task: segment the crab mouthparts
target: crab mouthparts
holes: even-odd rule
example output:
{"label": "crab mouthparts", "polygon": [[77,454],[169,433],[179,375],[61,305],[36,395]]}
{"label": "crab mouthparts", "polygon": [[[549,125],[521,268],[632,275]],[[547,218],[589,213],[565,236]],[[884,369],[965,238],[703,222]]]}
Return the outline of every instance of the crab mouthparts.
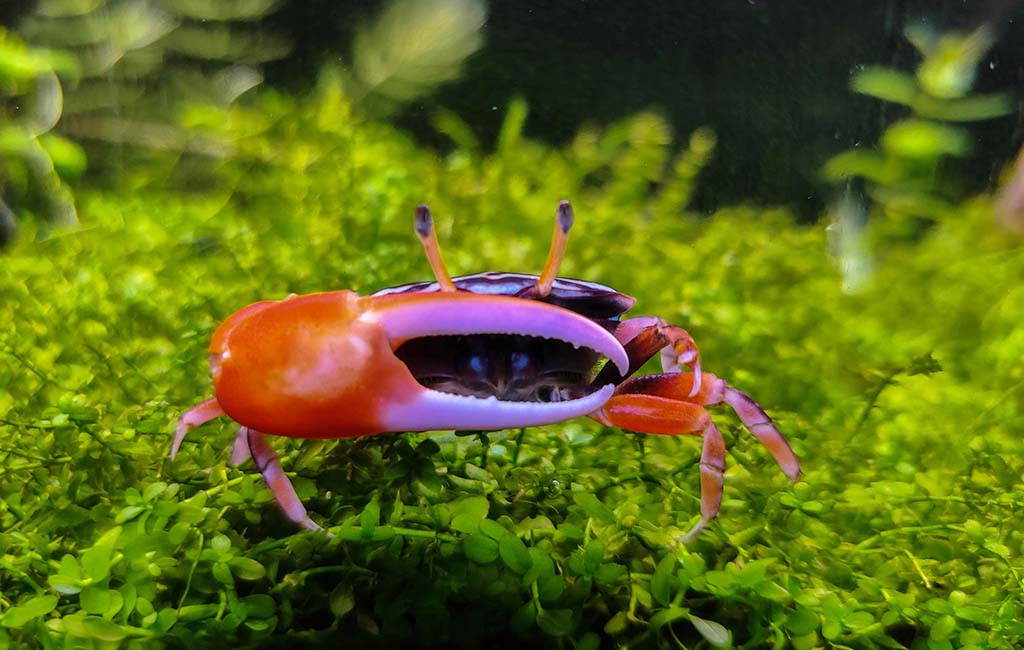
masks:
{"label": "crab mouthparts", "polygon": [[572,311],[541,302],[508,297],[459,292],[381,296],[372,313],[391,339],[393,349],[425,389],[405,406],[388,415],[388,426],[398,430],[476,429],[491,430],[548,424],[587,415],[597,410],[610,398],[615,386],[589,386],[589,371],[601,356],[627,374],[629,360],[621,344],[602,326]]}

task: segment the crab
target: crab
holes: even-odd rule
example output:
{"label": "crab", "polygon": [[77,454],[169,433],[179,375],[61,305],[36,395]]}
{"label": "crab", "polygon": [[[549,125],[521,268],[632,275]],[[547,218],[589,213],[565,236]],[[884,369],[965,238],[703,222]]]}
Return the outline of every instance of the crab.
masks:
{"label": "crab", "polygon": [[[287,519],[310,530],[321,530],[304,508],[268,439],[268,435],[323,439],[348,438],[394,432],[449,430],[486,431],[549,425],[585,415],[609,427],[650,434],[702,436],[700,520],[681,538],[688,542],[718,515],[722,501],[726,443],[706,407],[731,406],[745,427],[763,443],[792,482],[800,476],[799,460],[767,414],[753,399],[702,368],[694,339],[682,328],[652,316],[622,318],[636,300],[600,283],[557,277],[574,217],[569,201],[558,204],[549,254],[541,275],[486,272],[452,278],[445,267],[428,207],[417,207],[414,224],[435,279],[388,288],[364,297],[347,289],[254,303],[233,314],[215,331],[209,350],[215,396],[188,411],[179,420],[169,456],[173,459],[188,431],[223,414],[240,424],[232,453],[233,464],[252,458]],[[660,353],[663,373],[633,376],[647,360]]]}

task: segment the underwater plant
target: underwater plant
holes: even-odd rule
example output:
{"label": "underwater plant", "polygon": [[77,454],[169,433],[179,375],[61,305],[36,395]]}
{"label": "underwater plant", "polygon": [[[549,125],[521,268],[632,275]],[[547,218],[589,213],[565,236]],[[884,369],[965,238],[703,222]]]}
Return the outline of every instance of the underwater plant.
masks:
{"label": "underwater plant", "polygon": [[888,126],[882,135],[878,151],[860,147],[841,152],[827,161],[823,169],[825,178],[834,182],[844,182],[851,177],[863,178],[866,192],[879,216],[920,218],[929,221],[950,217],[960,196],[955,182],[943,177],[942,162],[949,158],[962,158],[970,152],[970,138],[968,130],[959,124],[1005,116],[1013,111],[1008,94],[971,95],[976,67],[992,45],[993,36],[986,26],[967,34],[945,33],[940,35],[923,26],[912,26],[906,30],[906,36],[923,57],[914,75],[884,67],[869,67],[859,71],[851,78],[851,88],[857,92],[906,107],[910,115]]}
{"label": "underwater plant", "polygon": [[947,33],[939,35],[926,26],[914,25],[906,29],[906,36],[923,58],[913,75],[890,68],[871,66],[856,72],[851,79],[851,88],[856,92],[904,106],[910,114],[885,128],[877,150],[858,146],[835,155],[822,167],[825,179],[842,186],[841,195],[830,207],[829,245],[843,278],[844,291],[858,292],[874,273],[872,240],[915,238],[926,224],[955,217],[963,197],[954,177],[944,164],[948,159],[965,158],[970,152],[970,133],[961,123],[997,118],[1013,112],[1008,94],[971,95],[977,65],[992,45],[993,37],[987,25],[967,34]]}
{"label": "underwater plant", "polygon": [[[1024,248],[991,221],[993,197],[949,198],[958,218],[922,214],[929,223],[853,295],[840,292],[821,227],[802,225],[788,209],[744,204],[697,216],[689,203],[716,142],[707,128],[679,137],[656,111],[584,127],[562,147],[527,138],[528,104],[511,101],[494,148],[481,143],[457,115],[440,111],[433,120],[454,147],[440,155],[360,110],[341,71],[326,68],[315,92],[295,97],[263,87],[228,105],[211,102],[185,107],[176,126],[231,155],[185,157],[163,149],[75,193],[82,227],[49,238],[22,237],[0,259],[0,612],[0,647],[49,648],[423,647],[680,648],[909,648],[913,650],[1015,650],[1024,644],[1024,535],[1019,524],[1024,504],[1023,376]],[[721,514],[687,546],[678,542],[699,519],[701,447],[695,437],[635,436],[587,419],[469,436],[432,432],[320,441],[274,440],[283,468],[311,517],[332,524],[333,535],[295,530],[249,465],[233,466],[228,448],[237,431],[223,419],[187,440],[174,463],[166,457],[179,414],[212,388],[207,371],[210,335],[240,304],[349,287],[364,293],[431,275],[410,226],[409,206],[429,200],[450,268],[466,274],[545,258],[552,201],[571,195],[581,216],[560,275],[628,288],[639,309],[681,324],[701,343],[701,360],[759,399],[802,460],[804,475],[792,488],[763,470],[769,456],[728,410],[715,417],[727,446]]]}
{"label": "underwater plant", "polygon": [[[688,191],[714,139],[702,130],[673,156],[671,130],[656,114],[644,113],[605,127],[589,126],[562,149],[525,138],[526,104],[512,103],[496,150],[470,144],[439,158],[393,128],[357,115],[335,76],[325,74],[318,92],[300,100],[265,91],[246,105],[192,110],[192,126],[235,141],[237,154],[212,171],[214,182],[188,194],[160,189],[158,161],[126,170],[121,186],[81,188],[78,198],[85,229],[37,243],[24,238],[4,257],[0,283],[0,337],[0,643],[18,647],[335,647],[339,638],[364,647],[793,647],[1015,648],[1024,642],[1019,516],[1024,503],[1019,319],[1023,296],[995,280],[1024,274],[1024,252],[993,228],[986,198],[961,205],[962,219],[942,221],[854,296],[839,294],[820,228],[799,225],[787,211],[741,205],[700,220],[687,216]],[[229,464],[230,426],[212,423],[172,464],[165,457],[178,414],[205,390],[209,335],[240,303],[347,286],[366,292],[430,274],[409,227],[408,205],[428,198],[437,208],[451,268],[468,271],[505,268],[546,254],[534,231],[550,228],[550,196],[572,195],[581,215],[563,275],[631,288],[640,308],[685,324],[702,346],[702,361],[724,369],[768,409],[805,463],[805,476],[790,489],[762,471],[768,457],[726,413],[719,422],[728,447],[722,513],[689,547],[678,545],[699,503],[699,447],[692,438],[634,436],[588,420],[467,437],[433,433],[275,445],[292,483],[313,517],[333,524],[334,538],[295,530],[249,467]],[[440,115],[447,132],[463,138],[455,116]]]}
{"label": "underwater plant", "polygon": [[67,54],[27,46],[15,35],[0,27],[0,197],[5,197],[15,205],[14,212],[0,199],[0,248],[14,237],[17,221],[15,212],[24,216],[35,215],[44,223],[66,225],[78,223],[74,202],[66,181],[81,174],[85,167],[85,155],[78,145],[52,132],[64,111],[62,78],[73,80],[77,77],[79,69],[75,60]]}

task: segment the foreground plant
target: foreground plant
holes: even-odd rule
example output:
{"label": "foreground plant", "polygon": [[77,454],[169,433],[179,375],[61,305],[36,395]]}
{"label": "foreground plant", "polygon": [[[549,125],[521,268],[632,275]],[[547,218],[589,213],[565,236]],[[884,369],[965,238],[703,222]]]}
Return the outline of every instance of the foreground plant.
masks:
{"label": "foreground plant", "polygon": [[[204,192],[167,190],[167,164],[131,167],[115,190],[85,189],[78,195],[84,229],[38,242],[26,236],[1,259],[0,333],[0,643],[20,648],[336,647],[339,639],[359,647],[664,647],[1014,649],[1024,644],[1020,517],[1024,460],[1020,325],[1024,294],[1012,281],[1024,274],[1024,251],[993,223],[989,196],[960,204],[960,218],[941,222],[898,251],[855,296],[839,293],[820,227],[800,226],[786,210],[740,206],[698,220],[687,214],[688,188],[709,150],[705,133],[674,155],[664,120],[645,113],[602,128],[588,127],[566,148],[553,149],[522,136],[523,104],[512,106],[496,152],[465,144],[444,158],[421,149],[390,127],[358,117],[340,93],[327,86],[320,95],[299,100],[266,93],[227,112],[196,110],[195,121],[231,134],[240,157],[201,171],[216,181]],[[715,416],[728,450],[721,514],[685,547],[677,542],[694,525],[700,501],[700,447],[692,437],[632,436],[588,419],[474,436],[428,433],[320,441],[274,440],[281,463],[313,520],[330,523],[334,537],[295,529],[256,475],[230,465],[231,423],[212,421],[173,463],[166,456],[180,408],[207,390],[208,343],[221,315],[265,297],[343,287],[369,291],[413,278],[423,264],[409,231],[408,207],[427,196],[440,216],[434,224],[452,266],[473,271],[543,259],[547,245],[533,234],[550,226],[550,201],[569,194],[582,215],[563,274],[628,287],[644,311],[684,325],[701,344],[701,362],[721,368],[768,409],[803,462],[803,477],[788,490],[763,469],[768,457],[728,410]]]}

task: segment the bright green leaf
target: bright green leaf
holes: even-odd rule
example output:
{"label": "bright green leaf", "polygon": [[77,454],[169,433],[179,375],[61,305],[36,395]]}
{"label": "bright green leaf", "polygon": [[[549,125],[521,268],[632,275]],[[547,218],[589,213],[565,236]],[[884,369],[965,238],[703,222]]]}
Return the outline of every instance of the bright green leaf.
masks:
{"label": "bright green leaf", "polygon": [[499,539],[499,553],[502,560],[510,569],[519,574],[526,574],[532,567],[533,563],[528,549],[518,536],[511,534],[507,534]]}
{"label": "bright green leaf", "polygon": [[690,613],[688,617],[691,622],[699,633],[710,643],[714,646],[727,646],[731,644],[731,632],[722,625],[716,622],[700,618]]}
{"label": "bright green leaf", "polygon": [[0,623],[5,627],[18,629],[22,627],[31,620],[44,616],[55,608],[58,600],[56,596],[48,595],[40,595],[30,599],[23,604],[8,608],[0,617]]}
{"label": "bright green leaf", "polygon": [[498,542],[486,536],[477,533],[469,535],[463,539],[463,549],[466,557],[475,562],[483,564],[487,564],[493,562],[499,558],[499,546]]}

